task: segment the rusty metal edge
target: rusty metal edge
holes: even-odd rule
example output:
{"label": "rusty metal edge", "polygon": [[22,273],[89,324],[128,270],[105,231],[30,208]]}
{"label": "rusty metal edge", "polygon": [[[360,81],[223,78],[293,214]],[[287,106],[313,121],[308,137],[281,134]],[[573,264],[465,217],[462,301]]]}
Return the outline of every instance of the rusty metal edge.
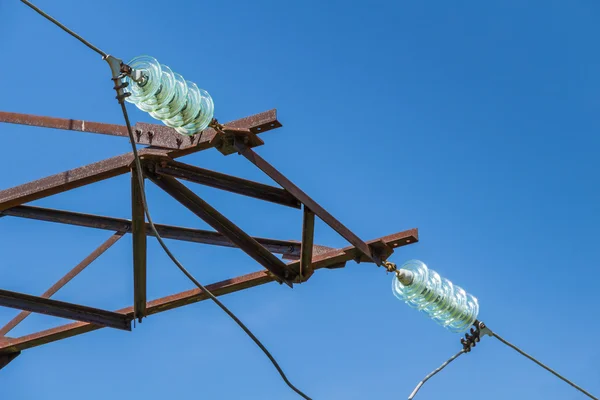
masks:
{"label": "rusty metal edge", "polygon": [[[107,135],[128,138],[128,132],[126,126],[122,125],[70,119],[0,111],[0,123],[7,123],[55,129]],[[211,128],[192,136],[185,136],[178,134],[175,130],[164,125],[137,122],[134,127],[134,136],[137,144],[153,146],[159,148],[178,150],[183,150],[195,147],[205,142],[212,142],[216,132]],[[250,126],[246,126],[248,119],[235,120],[224,125],[235,128],[249,128],[255,133],[260,133],[281,127],[281,123],[276,120],[276,110],[273,109],[260,114],[269,114],[268,118],[256,121]]]}

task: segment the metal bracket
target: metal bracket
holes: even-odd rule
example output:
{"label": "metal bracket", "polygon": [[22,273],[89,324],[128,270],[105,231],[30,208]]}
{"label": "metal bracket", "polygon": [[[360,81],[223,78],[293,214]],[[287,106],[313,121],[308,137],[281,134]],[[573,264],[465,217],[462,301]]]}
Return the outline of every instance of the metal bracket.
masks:
{"label": "metal bracket", "polygon": [[475,324],[479,329],[480,333],[480,336],[485,335],[490,336],[490,337],[494,336],[492,331],[489,329],[485,323],[480,321],[476,321]]}
{"label": "metal bracket", "polygon": [[466,333],[464,338],[461,339],[461,343],[463,347],[464,352],[467,353],[471,351],[481,339],[481,336],[484,335],[493,336],[493,334],[487,327],[483,322],[476,320],[473,325],[469,333]]}
{"label": "metal bracket", "polygon": [[12,361],[18,356],[21,354],[21,351],[5,354],[0,355],[0,369],[4,368],[7,365]]}
{"label": "metal bracket", "polygon": [[251,131],[250,129],[229,127],[219,124],[215,118],[209,126],[216,130],[217,134],[214,140],[219,141],[215,148],[224,155],[228,155],[238,153],[238,151],[235,145],[238,142],[242,143],[247,147],[251,148],[263,145],[264,141],[257,136],[256,132]]}

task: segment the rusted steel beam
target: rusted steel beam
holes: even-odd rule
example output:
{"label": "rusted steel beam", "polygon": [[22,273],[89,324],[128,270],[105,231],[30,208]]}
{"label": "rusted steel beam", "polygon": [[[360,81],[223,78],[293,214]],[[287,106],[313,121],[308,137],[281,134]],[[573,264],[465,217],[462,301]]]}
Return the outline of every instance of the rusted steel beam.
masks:
{"label": "rusted steel beam", "polygon": [[[128,137],[127,126],[78,120],[5,112],[0,112],[0,122],[41,127],[101,134],[124,137]],[[194,136],[186,137],[179,134],[173,129],[163,125],[143,123],[137,123],[134,127],[134,138],[138,144],[177,150],[192,148],[212,140],[216,132],[210,128]],[[255,133],[261,133],[282,126],[276,119],[276,110],[272,110],[244,119],[231,122],[224,125],[236,128],[248,128]]]}
{"label": "rusted steel beam", "polygon": [[379,265],[381,265],[381,257],[363,241],[304,192],[300,188],[295,185],[275,168],[243,143],[236,140],[235,145],[239,152],[247,159],[254,164],[306,206],[328,225],[354,246],[369,259]]}
{"label": "rusted steel beam", "polygon": [[[0,354],[12,353],[100,329],[101,327],[86,323],[76,322],[17,338],[0,341]],[[265,270],[208,285],[207,289],[218,296],[265,284],[273,281],[274,277]],[[151,301],[147,305],[147,315],[158,313],[208,299],[208,297],[198,289],[194,289]],[[341,249],[335,249],[317,256],[313,257],[313,265],[314,269],[327,268],[334,268],[354,259],[356,254],[356,249],[352,247]],[[368,242],[373,243],[383,242],[394,248],[418,242],[418,229],[411,229]],[[132,317],[134,308],[130,307],[116,311],[121,314]],[[299,261],[288,265],[299,264]]]}
{"label": "rusted steel beam", "polygon": [[[314,256],[312,261],[313,269],[328,268],[337,261],[341,261],[374,262],[370,259],[354,246],[350,246],[342,249],[330,251]],[[368,246],[377,245],[383,243],[392,251],[384,255],[384,258],[388,258],[394,249],[418,242],[418,229],[415,228],[366,242]],[[291,266],[292,264],[287,264]]]}
{"label": "rusted steel beam", "polygon": [[[124,234],[120,232],[116,232],[107,240],[85,258],[76,266],[60,279],[45,292],[40,296],[43,298],[49,298],[57,292],[81,272],[95,260],[118,241]],[[31,311],[23,311],[17,315],[17,316],[7,323],[4,327],[0,328],[0,336],[4,336],[17,326],[21,322],[31,314]]]}
{"label": "rusted steel beam", "polygon": [[[0,354],[6,354],[39,346],[45,344],[92,331],[102,328],[101,326],[80,322],[76,322],[13,339],[7,339],[0,342]],[[264,270],[209,285],[207,287],[214,295],[218,296],[246,289],[267,283],[272,282],[274,278],[268,271]],[[151,315],[201,301],[205,300],[209,298],[198,289],[193,289],[183,292],[151,301],[147,305],[147,314]],[[133,307],[127,307],[116,312],[133,318]]]}
{"label": "rusted steel beam", "polygon": [[110,178],[127,172],[133,159],[133,154],[126,154],[115,157],[41,179],[12,188],[0,191],[0,211],[22,204],[89,184]]}
{"label": "rusted steel beam", "polygon": [[[221,140],[214,129],[209,128],[193,136],[183,136],[171,128],[164,125],[141,123],[137,122],[134,128],[136,142],[140,144],[148,144],[153,146],[179,150],[193,149],[199,146],[206,148],[211,147],[216,147],[221,145]],[[226,123],[223,125],[233,128],[248,129],[253,133],[258,134],[281,127],[282,125],[277,119],[277,110],[273,109],[255,115]]]}
{"label": "rusted steel beam", "polygon": [[140,323],[146,312],[146,285],[147,253],[147,242],[146,223],[142,189],[140,188],[139,177],[140,172],[133,168],[131,174],[132,226],[133,263],[134,287],[134,316]]}
{"label": "rusted steel beam", "polygon": [[95,133],[126,137],[128,135],[126,126],[111,124],[69,119],[40,116],[35,115],[0,111],[0,122],[40,127]]}
{"label": "rusted steel beam", "polygon": [[[133,153],[128,153],[44,178],[15,187],[0,191],[0,211],[5,210],[29,202],[123,174],[128,172],[133,161]],[[209,148],[218,145],[217,134],[214,130],[208,129],[200,135],[195,135],[194,143],[180,144],[178,150],[171,150],[148,148],[139,150],[140,157],[179,157]],[[228,123],[227,125],[239,128],[258,129],[262,132],[281,126],[276,117],[276,111],[272,110]],[[171,129],[165,126],[157,126],[157,141],[163,134],[164,128]]]}
{"label": "rusted steel beam", "polygon": [[155,175],[153,172],[148,172],[147,177],[154,183],[199,217],[207,223],[213,228],[229,239],[260,264],[274,274],[277,280],[292,286],[292,281],[295,277],[297,273],[287,267],[286,264],[228,219],[194,193],[184,185],[172,177]]}
{"label": "rusted steel beam", "polygon": [[99,309],[50,299],[0,289],[0,306],[14,308],[64,318],[76,320],[114,328],[129,331],[131,330],[131,318],[122,314]]}
{"label": "rusted steel beam", "polygon": [[[0,216],[11,216],[72,225],[120,232],[131,233],[132,228],[130,220],[74,212],[30,206],[18,206],[1,212]],[[237,247],[233,242],[218,232],[156,224],[156,228],[161,236],[166,239],[178,240],[213,245],[229,247]],[[300,254],[300,242],[254,237],[254,239],[273,253],[283,254],[287,259],[297,259]],[[325,246],[315,246],[315,252],[322,252],[332,249]],[[145,233],[150,236],[155,235],[148,225]]]}
{"label": "rusted steel beam", "polygon": [[168,175],[174,177],[243,195],[295,208],[300,208],[302,204],[286,191],[286,190],[244,179],[201,168],[179,162],[166,160],[157,162],[155,166],[155,172],[161,175]]}
{"label": "rusted steel beam", "polygon": [[301,253],[300,262],[300,277],[304,280],[309,278],[313,272],[312,265],[311,265],[313,256],[314,236],[314,229],[315,215],[311,210],[304,206],[303,214],[302,235]]}

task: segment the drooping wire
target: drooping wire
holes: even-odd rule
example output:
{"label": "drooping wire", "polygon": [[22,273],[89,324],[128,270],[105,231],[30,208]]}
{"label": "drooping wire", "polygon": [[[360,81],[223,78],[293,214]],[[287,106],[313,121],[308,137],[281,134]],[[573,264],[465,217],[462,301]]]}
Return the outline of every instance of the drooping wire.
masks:
{"label": "drooping wire", "polygon": [[104,58],[108,55],[104,52],[84,39],[73,31],[65,26],[61,23],[37,7],[28,1],[26,0],[21,0],[24,4],[28,6],[44,17],[52,22],[66,32],[77,39],[89,48],[99,54]]}
{"label": "drooping wire", "polygon": [[439,367],[430,373],[421,381],[418,384],[410,395],[409,394],[408,400],[412,400],[417,393],[423,385],[426,382],[431,378],[442,370],[449,364],[461,355],[465,353],[465,349],[461,349],[460,351],[451,357],[446,361]]}
{"label": "drooping wire", "polygon": [[589,397],[595,400],[600,400],[588,392],[563,376],[544,364],[511,343],[507,341],[492,331],[490,334],[504,344],[510,347],[522,355],[548,371],[557,377],[570,385]]}
{"label": "drooping wire", "polygon": [[[238,325],[253,341],[263,352],[271,362],[287,385],[289,387],[300,396],[307,400],[313,400],[297,388],[291,383],[276,360],[263,344],[237,316],[232,312],[209,290],[198,281],[179,261],[170,250],[158,232],[151,217],[147,204],[144,185],[143,171],[126,107],[122,99],[119,100],[126,125],[134,157],[135,166],[137,173],[142,205],[149,225],[155,237],[164,251],[177,267],[205,294],[227,314],[231,318],[235,321]],[[68,33],[76,38],[92,50],[100,54],[104,59],[108,55],[41,10],[26,0],[21,1]]]}
{"label": "drooping wire", "polygon": [[145,214],[152,231],[158,242],[165,252],[174,263],[202,292],[207,294],[224,312],[236,322],[243,331],[247,334],[269,359],[287,385],[295,392],[306,400],[312,399],[295,387],[288,379],[276,360],[260,341],[245,325],[238,317],[234,314],[212,293],[208,289],[195,279],[193,275],[185,268],[173,254],[164,242],[154,225],[148,209],[145,194],[143,178],[143,172],[136,146],[125,103],[121,102],[121,106],[126,124],[134,156],[141,196],[142,201]]}

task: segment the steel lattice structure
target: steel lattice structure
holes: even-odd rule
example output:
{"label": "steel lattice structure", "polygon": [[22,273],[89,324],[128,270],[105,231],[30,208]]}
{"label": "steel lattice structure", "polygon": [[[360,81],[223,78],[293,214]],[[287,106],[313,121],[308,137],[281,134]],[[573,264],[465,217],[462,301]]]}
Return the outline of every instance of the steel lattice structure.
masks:
{"label": "steel lattice structure", "polygon": [[[265,269],[208,285],[207,289],[216,295],[223,295],[275,281],[290,286],[308,281],[314,271],[324,268],[343,268],[348,261],[375,263],[379,265],[393,253],[395,248],[418,242],[418,230],[412,229],[365,242],[255,152],[252,148],[265,144],[258,134],[281,127],[274,109],[224,124],[221,131],[210,128],[194,136],[184,138],[171,128],[161,125],[138,123],[134,126],[137,144],[148,146],[139,151],[145,178],[158,186],[212,227],[212,231],[165,225],[155,225],[162,238],[219,246],[239,247]],[[0,305],[23,311],[0,330],[0,369],[7,365],[23,350],[106,327],[130,330],[132,320],[204,300],[208,298],[199,288],[148,301],[146,297],[146,258],[147,236],[153,235],[146,222],[132,153],[128,153],[0,191],[0,217],[10,216],[112,231],[113,235],[39,297],[0,289]],[[49,299],[61,288],[127,233],[133,235],[134,305],[114,312]],[[302,210],[302,236],[300,242],[252,237],[182,184],[179,179]],[[24,205],[30,202],[124,174],[132,174],[131,192],[132,216],[130,220]],[[177,161],[181,157],[214,147],[224,155],[239,153],[281,186],[275,187],[205,169]],[[127,126],[4,112],[0,112],[0,122],[127,137]],[[72,319],[76,322],[16,338],[5,336],[32,312]],[[313,241],[315,216],[319,218],[350,243],[349,247],[337,248],[315,245]],[[286,262],[274,254],[280,254]]]}

